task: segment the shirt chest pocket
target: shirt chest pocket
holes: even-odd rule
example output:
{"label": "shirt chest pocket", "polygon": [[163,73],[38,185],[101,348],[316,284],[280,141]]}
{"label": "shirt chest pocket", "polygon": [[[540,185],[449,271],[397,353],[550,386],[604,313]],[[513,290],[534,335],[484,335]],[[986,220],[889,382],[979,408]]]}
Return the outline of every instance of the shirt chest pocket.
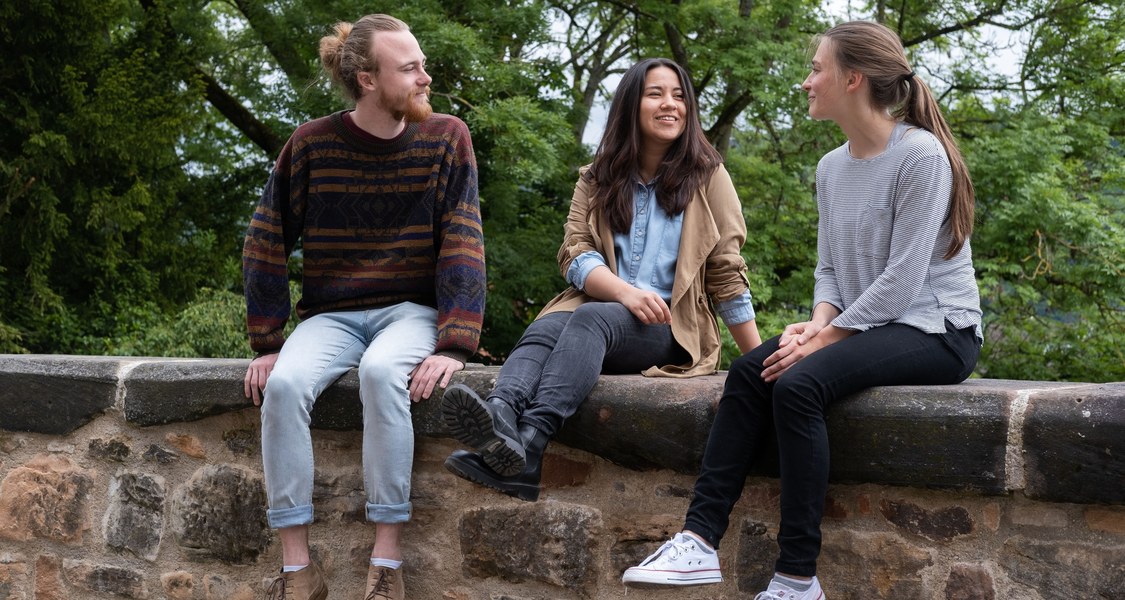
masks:
{"label": "shirt chest pocket", "polygon": [[878,200],[870,201],[864,205],[860,212],[854,232],[854,242],[858,254],[883,259],[887,259],[889,255],[894,216],[894,209],[889,199],[884,202]]}

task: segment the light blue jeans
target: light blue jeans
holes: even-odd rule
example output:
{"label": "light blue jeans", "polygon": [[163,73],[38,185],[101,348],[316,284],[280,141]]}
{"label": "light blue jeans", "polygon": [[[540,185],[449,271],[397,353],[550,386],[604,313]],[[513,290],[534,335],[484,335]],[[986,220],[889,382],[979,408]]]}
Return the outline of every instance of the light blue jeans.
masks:
{"label": "light blue jeans", "polygon": [[410,486],[414,446],[414,435],[408,393],[408,373],[432,353],[436,342],[436,309],[408,302],[384,308],[319,314],[301,322],[286,341],[266,385],[261,409],[263,466],[269,506],[267,516],[270,528],[282,528],[310,524],[313,520],[312,498],[314,471],[309,415],[318,396],[348,370],[358,366],[364,425],[362,451],[367,520],[378,523],[398,523],[410,520]]}

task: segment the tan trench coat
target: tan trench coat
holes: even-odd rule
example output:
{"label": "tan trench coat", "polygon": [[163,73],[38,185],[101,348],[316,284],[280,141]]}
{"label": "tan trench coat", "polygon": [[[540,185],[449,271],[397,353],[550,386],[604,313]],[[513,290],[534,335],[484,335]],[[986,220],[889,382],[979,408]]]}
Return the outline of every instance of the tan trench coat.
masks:
{"label": "tan trench coat", "polygon": [[[746,228],[739,201],[731,179],[724,166],[719,165],[704,186],[696,192],[685,210],[671,302],[672,332],[675,339],[690,355],[691,362],[684,364],[655,366],[643,372],[647,376],[688,377],[715,373],[720,358],[721,340],[712,303],[736,298],[749,288],[745,262],[739,253],[746,236]],[[591,250],[599,252],[612,272],[618,274],[612,231],[602,214],[591,209],[593,183],[584,177],[586,166],[580,172],[564,232],[564,240],[558,254],[560,270],[564,277],[575,257]],[[572,286],[551,300],[540,313],[539,317],[553,312],[572,311],[585,302],[597,301]]]}

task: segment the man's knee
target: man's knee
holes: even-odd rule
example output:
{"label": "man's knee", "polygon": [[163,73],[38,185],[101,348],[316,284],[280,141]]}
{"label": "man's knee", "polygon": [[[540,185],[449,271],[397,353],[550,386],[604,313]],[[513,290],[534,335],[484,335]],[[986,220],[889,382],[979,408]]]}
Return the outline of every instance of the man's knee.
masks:
{"label": "man's knee", "polygon": [[408,379],[409,371],[404,371],[400,361],[376,358],[369,360],[363,360],[359,366],[358,373],[361,387],[388,386],[405,388]]}
{"label": "man's knee", "polygon": [[283,369],[275,369],[270,374],[264,392],[268,405],[272,399],[272,404],[277,404],[278,400],[297,399],[301,397],[303,388],[306,383],[301,378],[291,371]]}

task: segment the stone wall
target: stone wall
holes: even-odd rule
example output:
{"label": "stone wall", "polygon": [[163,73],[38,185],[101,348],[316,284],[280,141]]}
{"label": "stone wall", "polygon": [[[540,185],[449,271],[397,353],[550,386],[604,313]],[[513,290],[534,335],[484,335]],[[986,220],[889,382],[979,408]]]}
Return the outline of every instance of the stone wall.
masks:
{"label": "stone wall", "polygon": [[[1125,384],[1082,384],[973,380],[959,386],[876,388],[841,402],[829,412],[833,465],[819,574],[831,600],[883,598],[935,600],[1125,598]],[[241,395],[246,361],[146,359],[0,355],[0,599],[258,599],[280,562],[280,544],[265,524],[257,410]],[[407,591],[414,600],[542,600],[627,598],[619,575],[680,528],[723,374],[683,381],[606,376],[546,453],[543,495],[538,503],[525,503],[478,487],[446,473],[441,462],[457,445],[441,430],[435,398],[415,406],[414,514],[405,539]],[[330,576],[330,598],[360,598],[374,529],[364,522],[357,381],[353,372],[327,391],[314,413],[317,524],[312,528],[313,551]],[[751,598],[765,585],[775,556],[779,488],[773,458],[766,457],[748,481],[720,551],[725,583],[673,591],[630,590],[628,598],[709,599]],[[455,379],[485,392],[497,374],[494,368],[472,366]]]}

